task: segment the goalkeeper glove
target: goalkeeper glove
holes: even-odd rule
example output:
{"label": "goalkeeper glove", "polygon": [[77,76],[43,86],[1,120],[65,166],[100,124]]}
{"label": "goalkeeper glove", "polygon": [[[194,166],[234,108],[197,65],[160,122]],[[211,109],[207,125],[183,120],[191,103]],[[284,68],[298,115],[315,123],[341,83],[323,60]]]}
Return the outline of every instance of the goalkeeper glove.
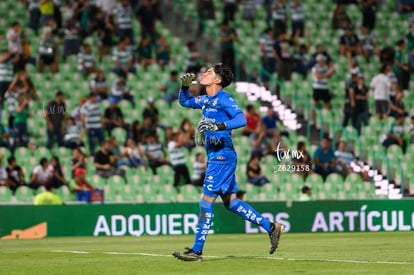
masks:
{"label": "goalkeeper glove", "polygon": [[181,83],[182,88],[184,89],[188,89],[192,83],[192,82],[195,77],[196,76],[192,73],[187,73],[185,74],[180,77]]}
{"label": "goalkeeper glove", "polygon": [[225,122],[215,123],[211,120],[201,120],[198,125],[198,130],[201,134],[202,133],[206,131],[213,132],[226,129],[226,124],[224,123]]}

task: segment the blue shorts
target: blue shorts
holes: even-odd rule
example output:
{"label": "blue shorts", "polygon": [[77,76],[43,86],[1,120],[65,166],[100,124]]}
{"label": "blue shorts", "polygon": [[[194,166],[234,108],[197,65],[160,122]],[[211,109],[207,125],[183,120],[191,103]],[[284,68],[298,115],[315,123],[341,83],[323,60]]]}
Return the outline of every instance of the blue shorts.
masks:
{"label": "blue shorts", "polygon": [[226,197],[237,192],[238,188],[236,181],[235,175],[235,171],[237,164],[236,162],[232,163],[228,163],[224,164],[218,163],[209,163],[205,174],[205,178],[203,186],[203,194],[217,199],[217,196]]}

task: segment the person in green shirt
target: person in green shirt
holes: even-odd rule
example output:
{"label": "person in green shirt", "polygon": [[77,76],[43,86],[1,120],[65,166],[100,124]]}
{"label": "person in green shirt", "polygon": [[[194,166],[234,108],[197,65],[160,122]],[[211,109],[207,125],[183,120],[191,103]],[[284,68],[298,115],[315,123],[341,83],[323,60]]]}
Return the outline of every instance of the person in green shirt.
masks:
{"label": "person in green shirt", "polygon": [[410,68],[408,62],[408,57],[406,43],[404,39],[400,39],[397,43],[397,48],[395,53],[395,57],[394,68],[393,68],[397,78],[399,87],[402,90],[408,90],[409,86],[410,74]]}
{"label": "person in green shirt", "polygon": [[36,196],[34,202],[35,205],[62,205],[63,203],[61,199],[58,195],[54,194],[53,191],[52,184],[49,184],[45,185],[45,191],[37,195]]}
{"label": "person in green shirt", "polygon": [[13,128],[14,146],[24,146],[27,144],[28,138],[27,123],[29,112],[29,96],[26,94],[21,94],[19,97],[18,101],[19,101],[18,105],[16,108],[15,117],[13,123]]}

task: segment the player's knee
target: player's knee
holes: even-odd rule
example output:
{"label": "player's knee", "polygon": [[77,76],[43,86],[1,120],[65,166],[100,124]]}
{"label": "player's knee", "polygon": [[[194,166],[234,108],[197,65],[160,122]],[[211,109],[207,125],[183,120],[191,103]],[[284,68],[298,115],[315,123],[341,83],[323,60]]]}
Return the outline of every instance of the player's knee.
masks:
{"label": "player's knee", "polygon": [[213,207],[213,202],[203,199],[200,199],[199,204],[201,209],[212,209]]}
{"label": "player's knee", "polygon": [[228,210],[232,211],[236,211],[236,210],[238,206],[240,201],[238,201],[240,200],[236,198],[234,199],[233,199],[226,203],[225,206]]}

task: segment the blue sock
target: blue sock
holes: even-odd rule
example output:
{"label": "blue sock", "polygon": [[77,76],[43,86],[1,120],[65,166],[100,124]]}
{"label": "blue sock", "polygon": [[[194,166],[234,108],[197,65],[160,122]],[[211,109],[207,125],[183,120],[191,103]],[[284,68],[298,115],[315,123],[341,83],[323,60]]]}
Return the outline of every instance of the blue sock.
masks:
{"label": "blue sock", "polygon": [[192,248],[193,251],[198,253],[199,252],[201,253],[203,249],[205,241],[212,223],[213,215],[213,202],[208,201],[201,198],[200,203],[200,215],[198,224],[196,230],[194,244]]}
{"label": "blue sock", "polygon": [[238,199],[232,199],[226,206],[226,208],[236,214],[237,214],[242,217],[246,220],[251,222],[262,227],[264,229],[269,233],[271,232],[271,228],[272,224],[269,220],[264,217],[259,213],[251,206],[245,202]]}

